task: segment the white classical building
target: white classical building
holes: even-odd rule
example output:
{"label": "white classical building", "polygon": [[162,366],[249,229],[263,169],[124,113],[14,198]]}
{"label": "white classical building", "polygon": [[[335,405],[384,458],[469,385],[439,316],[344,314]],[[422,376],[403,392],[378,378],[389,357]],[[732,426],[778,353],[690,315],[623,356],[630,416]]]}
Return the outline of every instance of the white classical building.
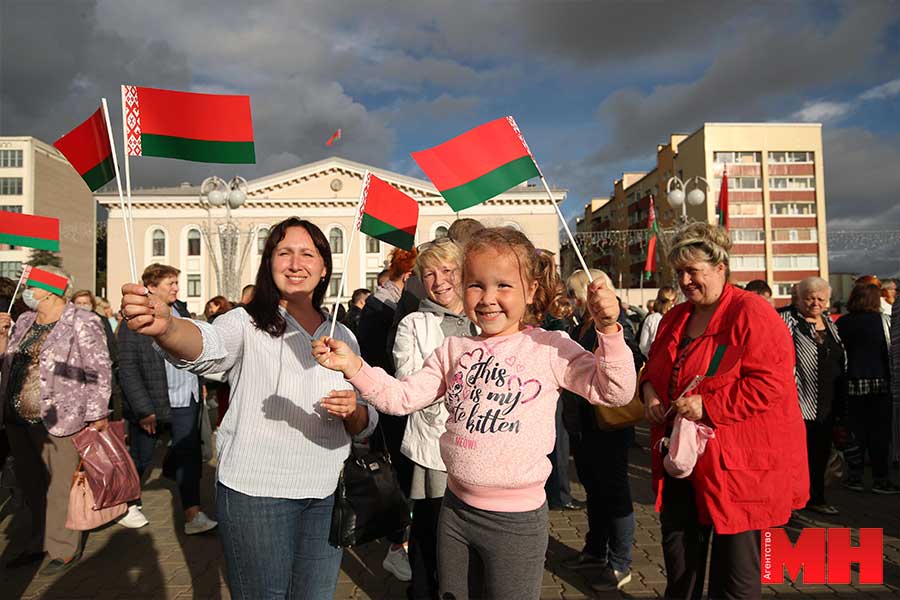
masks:
{"label": "white classical building", "polygon": [[[368,170],[418,201],[420,212],[416,244],[441,236],[456,218],[466,217],[480,220],[487,226],[509,225],[525,232],[537,247],[559,252],[558,220],[554,206],[543,188],[524,183],[482,204],[459,213],[453,212],[430,182],[340,158],[333,157],[249,181],[247,202],[232,213],[243,231],[240,245],[250,244],[240,279],[242,285],[254,282],[264,244],[270,228],[283,219],[294,216],[309,220],[321,228],[331,243],[334,271],[326,304],[336,302],[341,273],[347,274],[342,303],[357,288],[374,288],[376,276],[383,268],[392,247],[363,235],[357,236],[353,249],[348,247],[364,172]],[[206,301],[220,292],[202,232],[209,215],[200,203],[199,186],[185,183],[177,187],[135,190],[132,195],[133,221],[138,271],[154,261],[180,268],[180,296],[193,312],[201,313]],[[108,235],[108,297],[114,307],[120,303],[120,285],[130,279],[127,249],[117,193],[96,193],[97,201],[109,210]],[[554,189],[553,194],[555,202],[565,201],[566,189]],[[225,208],[213,210],[212,222],[224,220]],[[218,240],[213,237],[212,246],[218,251]]]}

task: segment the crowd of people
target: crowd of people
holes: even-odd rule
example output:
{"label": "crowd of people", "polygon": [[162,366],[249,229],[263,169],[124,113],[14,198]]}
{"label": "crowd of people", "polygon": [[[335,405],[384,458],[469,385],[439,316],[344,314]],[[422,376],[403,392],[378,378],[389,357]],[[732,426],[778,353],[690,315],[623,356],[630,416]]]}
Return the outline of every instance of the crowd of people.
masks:
{"label": "crowd of people", "polygon": [[[537,598],[540,594],[551,510],[587,509],[588,527],[582,551],[562,564],[590,575],[596,591],[625,589],[630,581],[635,522],[628,467],[638,419],[649,422],[653,491],[667,578],[666,598],[699,598],[708,572],[708,597],[754,598],[760,595],[760,530],[785,524],[800,509],[834,516],[840,509],[826,501],[826,483],[846,464],[844,486],[861,493],[900,494],[893,477],[900,454],[900,310],[891,312],[897,282],[866,276],[856,282],[843,315],[834,313],[829,282],[813,276],[797,283],[790,304],[775,310],[770,286],[759,280],[740,288],[730,283],[728,233],[716,226],[693,222],[675,233],[668,258],[676,279],[643,308],[622,301],[605,272],[591,269],[560,279],[555,257],[512,228],[486,228],[474,219],[457,219],[446,235],[411,250],[394,249],[375,290],[353,290],[347,307],[325,306],[333,261],[327,238],[312,222],[290,217],[271,229],[254,282],[236,299],[211,297],[198,317],[178,299],[179,269],[158,263],[146,266],[140,282],[126,283],[118,311],[53,266],[40,267],[69,279],[62,293],[27,286],[20,300],[12,298],[12,282],[0,280],[0,463],[14,466],[16,484],[31,515],[31,535],[7,569],[48,560],[42,571],[50,576],[77,565],[87,537],[65,527],[69,488],[80,458],[70,438],[87,427],[104,430],[111,420],[126,420],[130,455],[143,482],[166,447],[161,473],[175,482],[186,536],[215,532],[221,540],[229,588],[234,598],[332,598],[343,552],[328,542],[338,479],[353,444],[386,450],[410,509],[412,523],[388,534],[383,567],[408,585],[408,598]],[[203,467],[216,441],[215,507],[204,507],[199,496]],[[149,523],[137,498],[117,523],[137,529]],[[570,494],[569,456],[587,495],[583,504]],[[211,424],[206,401],[218,410]],[[868,459],[873,481],[864,481]]]}

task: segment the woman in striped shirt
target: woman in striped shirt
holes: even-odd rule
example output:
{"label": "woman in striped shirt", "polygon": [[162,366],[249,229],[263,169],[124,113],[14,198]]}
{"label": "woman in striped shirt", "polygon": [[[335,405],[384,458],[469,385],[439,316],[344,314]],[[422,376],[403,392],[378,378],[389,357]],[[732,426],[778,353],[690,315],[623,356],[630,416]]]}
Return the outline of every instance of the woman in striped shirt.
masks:
{"label": "woman in striped shirt", "polygon": [[[151,336],[174,364],[198,374],[225,372],[232,387],[230,407],[218,431],[217,510],[231,596],[242,599],[309,598],[333,597],[342,552],[328,544],[334,490],[353,436],[366,437],[377,422],[377,413],[361,401],[339,373],[320,368],[311,356],[311,339],[327,335],[329,323],[321,308],[333,269],[328,242],[317,225],[292,217],[273,227],[266,243],[256,279],[254,300],[217,318],[213,324],[172,317],[167,306],[147,295],[145,287],[133,284],[123,286],[122,312],[130,329]],[[354,336],[340,323],[333,334],[358,351]]]}

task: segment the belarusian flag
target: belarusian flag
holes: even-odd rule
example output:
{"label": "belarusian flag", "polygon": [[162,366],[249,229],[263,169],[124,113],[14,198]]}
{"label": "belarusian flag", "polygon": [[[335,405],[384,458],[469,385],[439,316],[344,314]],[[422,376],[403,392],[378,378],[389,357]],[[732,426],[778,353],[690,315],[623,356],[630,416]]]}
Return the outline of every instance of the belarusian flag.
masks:
{"label": "belarusian flag", "polygon": [[481,203],[509,189],[515,185],[541,174],[519,129],[511,115],[482,125],[431,149],[416,152],[411,155],[437,188],[455,212]]}
{"label": "belarusian flag", "polygon": [[115,177],[112,153],[106,121],[101,107],[90,117],[74,129],[61,137],[53,144],[68,160],[92,191],[96,191]]}
{"label": "belarusian flag", "polygon": [[174,158],[201,162],[255,164],[255,150],[249,96],[201,94],[124,85],[122,91],[127,136],[126,151],[129,156],[150,156]]}
{"label": "belarusian flag", "polygon": [[0,243],[26,247],[55,252],[59,252],[59,219],[55,218],[42,216],[0,211]]}
{"label": "belarusian flag", "polygon": [[646,279],[650,279],[652,275],[656,270],[656,247],[659,230],[655,215],[654,200],[651,193],[650,197],[648,219],[648,231],[650,236],[648,241],[647,254],[644,270]]}
{"label": "belarusian flag", "polygon": [[405,250],[411,250],[414,245],[419,210],[418,203],[412,198],[374,175],[367,173],[362,196],[361,219],[358,227],[363,233]]}
{"label": "belarusian flag", "polygon": [[719,194],[719,224],[727,230],[729,226],[728,203],[729,200],[728,195],[728,190],[727,169],[723,170],[723,174],[721,186]]}
{"label": "belarusian flag", "polygon": [[340,140],[342,136],[342,131],[339,127],[330,137],[326,142],[326,146],[331,146],[335,141]]}
{"label": "belarusian flag", "polygon": [[63,295],[68,284],[68,278],[33,267],[28,266],[23,274],[26,287],[35,287],[43,289],[60,296]]}

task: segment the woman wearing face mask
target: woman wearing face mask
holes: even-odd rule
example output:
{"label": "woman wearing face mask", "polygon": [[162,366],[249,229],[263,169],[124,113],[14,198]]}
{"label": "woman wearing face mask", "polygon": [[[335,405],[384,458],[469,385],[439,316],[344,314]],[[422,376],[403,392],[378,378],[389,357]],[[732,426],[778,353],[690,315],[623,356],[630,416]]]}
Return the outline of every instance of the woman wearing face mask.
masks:
{"label": "woman wearing face mask", "polygon": [[[70,484],[80,458],[70,437],[89,426],[101,431],[106,429],[111,387],[110,359],[101,322],[94,313],[80,309],[67,301],[72,279],[61,269],[43,265],[40,269],[68,278],[69,284],[61,296],[39,287],[27,287],[22,297],[30,310],[19,317],[10,337],[8,323],[0,318],[0,347],[2,362],[2,376],[0,380],[0,409],[15,459],[16,475],[32,513],[32,539],[26,551],[6,566],[17,567],[41,560],[45,551],[51,559],[41,575],[52,575],[68,569],[80,558],[82,550],[82,533],[65,528]],[[43,552],[39,547],[43,537]]]}

